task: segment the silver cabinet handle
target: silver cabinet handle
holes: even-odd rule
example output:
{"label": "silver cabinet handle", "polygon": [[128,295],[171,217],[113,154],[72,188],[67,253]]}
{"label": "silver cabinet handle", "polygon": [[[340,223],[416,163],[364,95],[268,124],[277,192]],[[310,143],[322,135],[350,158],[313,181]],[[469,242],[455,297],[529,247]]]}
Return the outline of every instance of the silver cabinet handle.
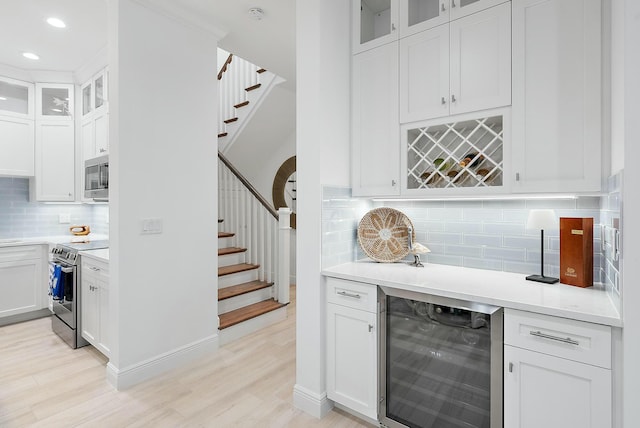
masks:
{"label": "silver cabinet handle", "polygon": [[444,12],[446,11],[445,5],[443,2],[441,5],[441,11]]}
{"label": "silver cabinet handle", "polygon": [[391,26],[392,31],[395,31],[396,29],[396,27],[394,23],[392,23]]}
{"label": "silver cabinet handle", "polygon": [[574,345],[579,345],[579,342],[570,338],[570,337],[565,338],[557,336],[547,334],[540,331],[530,331],[530,335],[531,335],[543,338],[557,341]]}
{"label": "silver cabinet handle", "polygon": [[452,0],[451,3],[452,8],[455,7],[456,7],[455,0]]}
{"label": "silver cabinet handle", "polygon": [[339,291],[336,293],[346,297],[350,297],[359,299],[362,297],[358,294],[351,293],[344,291]]}
{"label": "silver cabinet handle", "polygon": [[456,98],[455,95],[452,94],[451,97],[451,102],[454,103],[456,102]]}
{"label": "silver cabinet handle", "polygon": [[509,362],[508,370],[511,374],[513,371],[514,364],[511,362]]}
{"label": "silver cabinet handle", "polygon": [[395,187],[396,185],[396,180],[392,180],[391,184],[392,182],[392,187]]}
{"label": "silver cabinet handle", "polygon": [[102,148],[98,151],[101,153],[107,152],[106,151],[106,149]]}
{"label": "silver cabinet handle", "polygon": [[373,328],[373,325],[369,324],[368,327],[368,331],[371,332],[372,332]]}
{"label": "silver cabinet handle", "polygon": [[446,104],[446,100],[445,97],[442,97],[441,100],[441,104],[444,105]]}
{"label": "silver cabinet handle", "polygon": [[90,266],[89,269],[93,271],[100,271],[100,269],[96,267],[92,266]]}

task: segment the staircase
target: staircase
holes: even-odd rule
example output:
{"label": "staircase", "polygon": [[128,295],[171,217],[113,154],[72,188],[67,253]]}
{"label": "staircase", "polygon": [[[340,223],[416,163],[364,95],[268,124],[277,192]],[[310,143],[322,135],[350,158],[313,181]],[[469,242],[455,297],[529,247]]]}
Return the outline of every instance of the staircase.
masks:
{"label": "staircase", "polygon": [[260,67],[232,54],[228,54],[226,62],[222,65],[218,74],[220,103],[219,108],[218,146],[221,153],[226,153],[235,141],[268,94],[274,86],[284,81],[282,78]]}

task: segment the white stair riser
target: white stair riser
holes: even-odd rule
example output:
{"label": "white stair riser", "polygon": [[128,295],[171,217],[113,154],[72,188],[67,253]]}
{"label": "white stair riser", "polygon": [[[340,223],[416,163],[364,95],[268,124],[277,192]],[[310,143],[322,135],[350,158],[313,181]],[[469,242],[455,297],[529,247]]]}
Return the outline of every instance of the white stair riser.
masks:
{"label": "white stair riser", "polygon": [[219,331],[219,341],[220,345],[224,345],[268,326],[284,320],[286,319],[286,312],[287,306],[278,309],[254,318],[235,325]]}
{"label": "white stair riser", "polygon": [[252,269],[252,270],[241,272],[236,273],[222,276],[218,278],[218,288],[223,288],[247,282],[253,281],[258,279],[258,269]]}
{"label": "white stair riser", "polygon": [[222,300],[218,302],[218,313],[223,314],[237,309],[269,299],[273,297],[273,292],[272,287],[268,287],[248,293],[247,293],[227,299]]}
{"label": "white stair riser", "polygon": [[226,248],[235,246],[235,236],[231,237],[221,238],[218,238],[218,248]]}
{"label": "white stair riser", "polygon": [[245,263],[245,256],[246,252],[242,252],[238,253],[234,253],[225,255],[218,256],[218,267],[228,266],[236,264]]}

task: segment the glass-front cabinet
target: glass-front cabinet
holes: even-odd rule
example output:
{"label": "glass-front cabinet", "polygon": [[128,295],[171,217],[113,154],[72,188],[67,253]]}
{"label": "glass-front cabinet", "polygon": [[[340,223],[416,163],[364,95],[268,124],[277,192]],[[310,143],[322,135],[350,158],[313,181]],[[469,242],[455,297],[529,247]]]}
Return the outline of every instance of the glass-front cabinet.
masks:
{"label": "glass-front cabinet", "polygon": [[81,86],[82,100],[82,117],[85,118],[95,112],[97,113],[106,108],[107,100],[107,72],[105,68],[95,75]]}
{"label": "glass-front cabinet", "polygon": [[444,193],[471,196],[475,194],[501,192],[505,191],[505,161],[507,149],[505,145],[508,124],[507,111],[503,109],[486,112],[480,117],[467,115],[448,118],[448,121],[429,121],[409,124],[402,127],[402,135],[405,151],[403,158],[403,171],[407,171],[402,191],[407,195],[432,194]]}
{"label": "glass-front cabinet", "polygon": [[398,0],[352,0],[353,34],[353,54],[358,53],[398,39],[398,34],[397,28],[398,24]]}
{"label": "glass-front cabinet", "polygon": [[36,119],[49,120],[73,120],[74,107],[73,90],[73,84],[68,84],[38,83],[36,86]]}
{"label": "glass-front cabinet", "polygon": [[33,92],[34,84],[4,77],[0,77],[0,116],[8,116],[33,119]]}

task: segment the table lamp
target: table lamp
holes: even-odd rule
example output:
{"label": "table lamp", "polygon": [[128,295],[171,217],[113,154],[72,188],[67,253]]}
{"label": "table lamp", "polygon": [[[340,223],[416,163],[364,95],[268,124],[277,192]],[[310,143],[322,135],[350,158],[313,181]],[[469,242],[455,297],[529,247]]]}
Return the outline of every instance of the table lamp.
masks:
{"label": "table lamp", "polygon": [[532,275],[525,277],[528,280],[550,284],[558,282],[559,278],[549,277],[544,275],[544,229],[550,229],[557,228],[557,220],[554,211],[550,209],[534,209],[530,211],[526,227],[528,229],[539,229],[541,234],[541,266],[540,275]]}

